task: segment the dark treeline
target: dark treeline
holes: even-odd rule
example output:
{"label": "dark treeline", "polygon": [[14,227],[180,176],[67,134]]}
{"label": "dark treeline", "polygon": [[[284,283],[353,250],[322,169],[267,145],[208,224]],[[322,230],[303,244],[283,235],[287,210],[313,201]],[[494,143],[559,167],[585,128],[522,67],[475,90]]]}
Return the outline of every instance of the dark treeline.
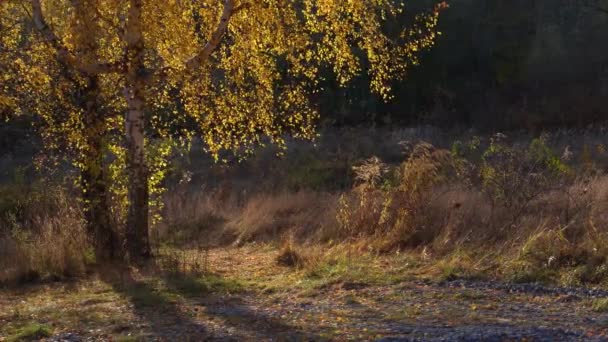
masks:
{"label": "dark treeline", "polygon": [[[386,104],[366,91],[364,79],[345,90],[328,84],[325,96],[320,99],[322,116],[334,125],[395,124],[427,124],[451,127],[456,125],[491,130],[525,129],[535,131],[560,127],[579,127],[608,119],[608,1],[587,0],[450,0],[450,9],[444,12],[440,20],[442,35],[435,48],[424,56],[419,67],[411,69],[407,80],[395,85],[396,100]],[[410,10],[414,11],[429,5],[423,0],[410,1]]]}

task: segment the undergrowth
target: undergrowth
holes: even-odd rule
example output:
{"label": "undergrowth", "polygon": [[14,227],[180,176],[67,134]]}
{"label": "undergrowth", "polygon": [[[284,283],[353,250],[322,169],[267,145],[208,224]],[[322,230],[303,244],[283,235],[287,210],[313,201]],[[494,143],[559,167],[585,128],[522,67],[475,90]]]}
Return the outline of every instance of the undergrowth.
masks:
{"label": "undergrowth", "polygon": [[[273,162],[265,155],[235,169],[248,177],[244,179],[224,168],[212,168],[214,184],[199,184],[191,173],[176,183],[166,195],[162,221],[153,227],[151,236],[160,265],[165,270],[185,269],[208,274],[206,255],[214,247],[243,246],[255,242],[284,245],[274,262],[304,276],[303,281],[313,284],[349,281],[362,277],[373,282],[382,277],[400,279],[399,273],[416,269],[418,273],[442,280],[461,278],[498,278],[516,282],[549,282],[567,285],[608,284],[608,219],[604,213],[608,210],[608,179],[601,170],[606,159],[604,145],[585,143],[576,148],[556,143],[556,138],[548,135],[526,140],[512,139],[500,133],[490,137],[467,136],[450,143],[432,143],[414,139],[397,144],[398,137],[390,136],[390,143],[400,148],[384,157],[356,154],[356,146],[327,147],[326,157],[320,149],[306,150],[308,154]],[[81,210],[64,188],[41,183],[0,185],[0,282],[84,275],[88,264],[93,262],[83,228]],[[391,267],[390,272],[381,272],[378,256],[410,255],[411,267]]]}
{"label": "undergrowth", "polygon": [[81,211],[68,192],[57,184],[42,182],[31,184],[18,183],[11,185],[0,186],[0,199],[4,198],[0,213],[0,284],[49,279],[54,280],[80,276],[86,273],[87,266],[95,261],[86,236]]}

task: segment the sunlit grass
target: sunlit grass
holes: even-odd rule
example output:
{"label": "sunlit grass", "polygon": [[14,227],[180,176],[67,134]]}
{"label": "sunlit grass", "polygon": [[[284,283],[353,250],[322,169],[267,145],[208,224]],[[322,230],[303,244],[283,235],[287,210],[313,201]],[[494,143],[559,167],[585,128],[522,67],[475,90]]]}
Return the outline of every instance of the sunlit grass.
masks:
{"label": "sunlit grass", "polygon": [[36,323],[30,323],[19,328],[12,334],[7,337],[6,341],[8,342],[27,341],[38,340],[46,337],[50,337],[52,333],[52,329],[48,326]]}
{"label": "sunlit grass", "polygon": [[600,298],[602,299],[597,299],[592,302],[592,307],[593,311],[600,313],[604,313],[608,312],[608,298]]}

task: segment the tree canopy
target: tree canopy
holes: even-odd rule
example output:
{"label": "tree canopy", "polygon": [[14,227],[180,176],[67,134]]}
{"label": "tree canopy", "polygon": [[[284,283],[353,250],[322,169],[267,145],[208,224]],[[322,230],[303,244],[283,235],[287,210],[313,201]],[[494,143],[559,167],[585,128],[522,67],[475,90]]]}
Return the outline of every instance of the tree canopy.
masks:
{"label": "tree canopy", "polygon": [[[414,26],[402,28],[398,35],[387,31],[386,22],[398,19],[405,9],[403,2],[391,0],[363,1],[188,1],[179,1],[141,1],[141,29],[143,34],[145,75],[150,130],[159,135],[168,135],[173,124],[182,128],[188,119],[197,127],[212,152],[257,144],[262,136],[269,136],[279,143],[285,132],[308,138],[313,135],[312,128],[316,115],[307,98],[326,74],[321,73],[322,68],[331,68],[342,85],[364,71],[369,74],[372,89],[385,97],[390,97],[390,81],[403,76],[406,69],[417,62],[417,52],[433,45],[438,10],[420,15]],[[2,5],[2,23],[3,105],[13,104],[21,112],[33,113],[40,116],[52,132],[51,136],[68,140],[69,146],[78,148],[80,128],[83,116],[69,103],[80,100],[77,87],[84,82],[78,77],[94,75],[98,77],[107,129],[117,129],[127,105],[124,99],[125,77],[127,66],[125,55],[129,38],[126,31],[130,2],[114,0],[43,1],[5,1]]]}
{"label": "tree canopy", "polygon": [[[0,3],[0,67],[3,71],[0,105],[12,115],[34,115],[47,149],[67,158],[82,171],[81,182],[84,194],[92,194],[88,201],[98,203],[90,210],[97,234],[109,230],[107,223],[100,232],[99,220],[108,220],[101,207],[112,197],[107,185],[125,184],[127,209],[127,240],[131,229],[134,241],[147,234],[147,220],[151,186],[158,183],[163,174],[155,175],[149,146],[152,141],[175,137],[202,136],[207,151],[217,158],[221,151],[250,152],[255,145],[269,141],[283,147],[286,134],[308,139],[314,138],[317,112],[309,98],[321,89],[320,83],[329,73],[343,86],[359,74],[367,74],[373,91],[388,100],[391,96],[391,81],[403,77],[410,66],[417,64],[420,52],[431,47],[437,36],[436,26],[440,10],[447,6],[443,1],[404,25],[405,2],[396,0],[345,1],[341,0],[270,0],[258,1],[236,0],[212,1],[175,0],[11,0]],[[106,157],[108,153],[115,156],[119,166],[112,168]],[[120,161],[124,162],[125,182],[120,176]],[[131,250],[146,247],[144,242]]]}

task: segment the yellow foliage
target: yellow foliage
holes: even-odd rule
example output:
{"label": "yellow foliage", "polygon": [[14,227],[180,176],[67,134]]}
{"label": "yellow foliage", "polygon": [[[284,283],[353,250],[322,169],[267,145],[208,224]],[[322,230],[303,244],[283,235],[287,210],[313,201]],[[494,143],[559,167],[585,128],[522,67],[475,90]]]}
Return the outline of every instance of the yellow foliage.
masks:
{"label": "yellow foliage", "polygon": [[[196,122],[210,152],[215,154],[226,149],[235,151],[258,144],[265,135],[274,143],[283,145],[282,136],[288,132],[304,138],[313,138],[316,112],[309,104],[307,95],[317,88],[320,66],[330,65],[343,85],[362,71],[363,58],[368,61],[372,89],[386,98],[390,97],[389,81],[404,75],[405,68],[418,63],[417,53],[432,46],[437,34],[435,29],[441,4],[428,13],[419,15],[412,27],[404,27],[397,40],[389,39],[383,25],[403,13],[405,7],[403,1],[381,0],[368,1],[308,0],[297,2],[284,0],[203,2],[143,0],[142,26],[149,77],[146,104],[151,128],[167,136],[169,127],[186,123],[188,116]],[[66,68],[59,59],[57,47],[37,31],[31,20],[31,8],[23,2],[8,1],[0,5],[2,55],[0,62],[9,75],[4,82],[17,87],[2,87],[1,98],[18,93],[20,109],[38,114],[46,124],[48,140],[67,140],[68,146],[77,150],[84,147],[81,138],[83,128],[81,95],[87,84],[86,75]],[[85,0],[77,2],[41,0],[43,14],[60,42],[82,65],[123,63],[126,40],[124,23],[129,7],[117,0]],[[98,105],[103,108],[108,131],[116,130],[127,105],[122,95],[125,70],[117,68],[98,73],[100,97]],[[224,7],[227,2],[233,3],[228,30],[210,58],[197,69],[188,68],[187,64],[210,40]]]}
{"label": "yellow foliage", "polygon": [[[385,0],[348,1],[338,0],[189,1],[181,0],[83,0],[74,2],[58,0],[32,0],[28,1],[1,1],[0,6],[0,70],[4,70],[0,92],[0,105],[11,104],[12,110],[37,115],[46,147],[83,169],[91,166],[90,154],[100,151],[98,137],[102,137],[107,151],[120,152],[116,146],[123,145],[124,115],[128,108],[128,79],[135,75],[143,80],[143,90],[146,134],[164,139],[180,136],[201,135],[208,151],[218,160],[221,152],[250,153],[254,146],[269,142],[284,148],[284,137],[289,134],[299,138],[314,139],[318,114],[309,101],[309,96],[319,90],[320,69],[330,67],[343,85],[365,70],[370,75],[371,89],[385,98],[390,98],[390,80],[404,76],[406,68],[418,63],[418,53],[432,46],[437,36],[436,27],[440,10],[447,6],[443,2],[427,13],[418,15],[412,26],[402,27],[400,34],[387,34],[386,23],[397,23],[405,8],[403,1]],[[162,158],[169,153],[149,156],[152,186],[158,186],[164,174]],[[133,51],[143,51],[143,71],[133,64]],[[132,15],[140,3],[142,15]],[[119,172],[115,169],[109,172],[115,177]],[[115,160],[123,160],[119,152]]]}

